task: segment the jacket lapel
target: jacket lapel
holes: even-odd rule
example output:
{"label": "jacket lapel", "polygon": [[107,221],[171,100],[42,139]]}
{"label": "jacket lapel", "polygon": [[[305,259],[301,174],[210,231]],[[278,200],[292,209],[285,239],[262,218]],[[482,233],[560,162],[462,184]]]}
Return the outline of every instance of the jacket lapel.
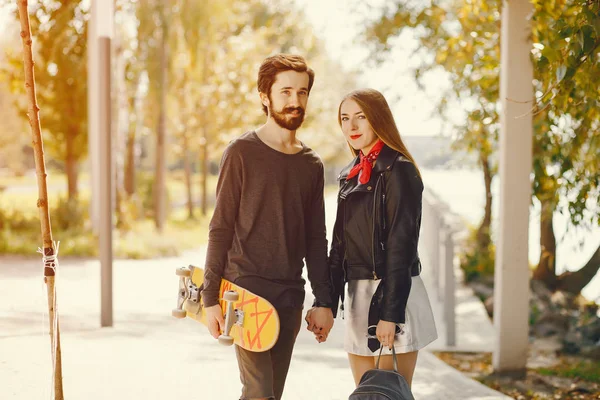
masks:
{"label": "jacket lapel", "polygon": [[371,174],[370,180],[366,184],[361,184],[358,180],[358,175],[347,181],[346,178],[351,170],[359,161],[359,156],[357,155],[347,166],[343,168],[338,178],[341,183],[340,197],[344,199],[351,193],[359,191],[366,192],[373,192],[378,178],[381,173],[392,169],[394,162],[398,156],[398,152],[385,145],[384,145],[378,157]]}

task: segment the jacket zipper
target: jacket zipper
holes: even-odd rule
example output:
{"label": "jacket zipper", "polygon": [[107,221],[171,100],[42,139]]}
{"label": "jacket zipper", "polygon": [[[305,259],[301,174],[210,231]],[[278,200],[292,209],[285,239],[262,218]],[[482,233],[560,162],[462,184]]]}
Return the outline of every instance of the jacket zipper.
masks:
{"label": "jacket zipper", "polygon": [[[346,212],[346,205],[345,203],[343,207],[342,224],[342,232],[343,238],[342,243],[343,241],[344,252],[342,260],[342,267],[344,274],[344,281],[346,278],[346,272],[344,266],[344,265],[346,261],[347,245],[345,232]],[[341,194],[343,190],[346,186],[349,183],[346,181],[343,185],[340,191],[340,198],[345,201],[346,200],[346,196],[342,197]],[[339,208],[340,206],[341,201],[337,204]]]}
{"label": "jacket zipper", "polygon": [[375,186],[373,202],[373,206],[372,229],[372,253],[373,277],[376,281],[378,278],[376,272],[375,253],[377,249],[375,245],[375,237],[376,215],[377,194],[377,190],[381,176],[379,175],[376,182]]}
{"label": "jacket zipper", "polygon": [[[342,301],[341,308],[341,318],[345,320],[345,311],[344,302],[345,292],[344,294],[347,276],[346,265],[346,253],[347,251],[345,230],[346,212],[346,204],[343,205],[342,226],[342,244],[344,248],[344,252],[342,256],[342,261],[343,281],[341,297]],[[342,197],[343,190],[347,184],[347,180],[340,190],[338,205],[338,207],[342,207],[341,202],[346,200],[346,196]]]}

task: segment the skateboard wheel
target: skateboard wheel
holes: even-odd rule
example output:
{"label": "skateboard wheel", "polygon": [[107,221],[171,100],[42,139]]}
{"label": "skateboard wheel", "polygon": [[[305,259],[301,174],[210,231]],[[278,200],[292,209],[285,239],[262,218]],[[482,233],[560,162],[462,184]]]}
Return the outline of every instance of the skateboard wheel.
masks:
{"label": "skateboard wheel", "polygon": [[187,313],[186,312],[185,310],[175,309],[172,310],[172,315],[173,317],[181,319],[181,318],[185,318]]}
{"label": "skateboard wheel", "polygon": [[233,291],[226,291],[223,296],[224,300],[233,302],[238,301],[239,297],[239,295],[237,292]]}
{"label": "skateboard wheel", "polygon": [[219,343],[226,346],[230,346],[233,345],[234,341],[233,337],[226,335],[220,335],[218,339]]}
{"label": "skateboard wheel", "polygon": [[186,268],[180,268],[176,269],[176,275],[179,276],[187,277],[191,277],[192,273],[191,270],[190,270]]}

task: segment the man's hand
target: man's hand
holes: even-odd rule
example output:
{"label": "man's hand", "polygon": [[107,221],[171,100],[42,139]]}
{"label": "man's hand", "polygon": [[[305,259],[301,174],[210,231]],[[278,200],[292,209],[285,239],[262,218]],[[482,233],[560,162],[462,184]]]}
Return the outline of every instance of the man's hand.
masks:
{"label": "man's hand", "polygon": [[334,322],[333,314],[330,308],[324,307],[314,307],[307,311],[306,317],[305,319],[307,323],[307,330],[308,330],[314,333],[316,338],[319,343],[325,342]]}
{"label": "man's hand", "polygon": [[224,320],[222,311],[221,306],[219,304],[206,308],[206,318],[209,332],[215,339],[219,339],[220,333],[224,331]]}

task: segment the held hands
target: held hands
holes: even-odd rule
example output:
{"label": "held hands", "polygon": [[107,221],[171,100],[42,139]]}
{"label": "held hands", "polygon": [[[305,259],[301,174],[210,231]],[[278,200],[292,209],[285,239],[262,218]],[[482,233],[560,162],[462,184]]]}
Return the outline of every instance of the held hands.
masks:
{"label": "held hands", "polygon": [[395,338],[395,336],[398,332],[398,328],[396,323],[388,321],[380,320],[377,325],[376,332],[376,336],[382,346],[386,346],[390,349],[392,348]]}
{"label": "held hands", "polygon": [[331,309],[326,307],[313,307],[307,311],[305,319],[307,323],[307,330],[313,332],[318,343],[325,342],[334,322],[333,315]]}
{"label": "held hands", "polygon": [[222,311],[221,306],[219,304],[206,308],[206,317],[208,329],[210,333],[215,339],[219,338],[220,333],[224,331],[224,320]]}

